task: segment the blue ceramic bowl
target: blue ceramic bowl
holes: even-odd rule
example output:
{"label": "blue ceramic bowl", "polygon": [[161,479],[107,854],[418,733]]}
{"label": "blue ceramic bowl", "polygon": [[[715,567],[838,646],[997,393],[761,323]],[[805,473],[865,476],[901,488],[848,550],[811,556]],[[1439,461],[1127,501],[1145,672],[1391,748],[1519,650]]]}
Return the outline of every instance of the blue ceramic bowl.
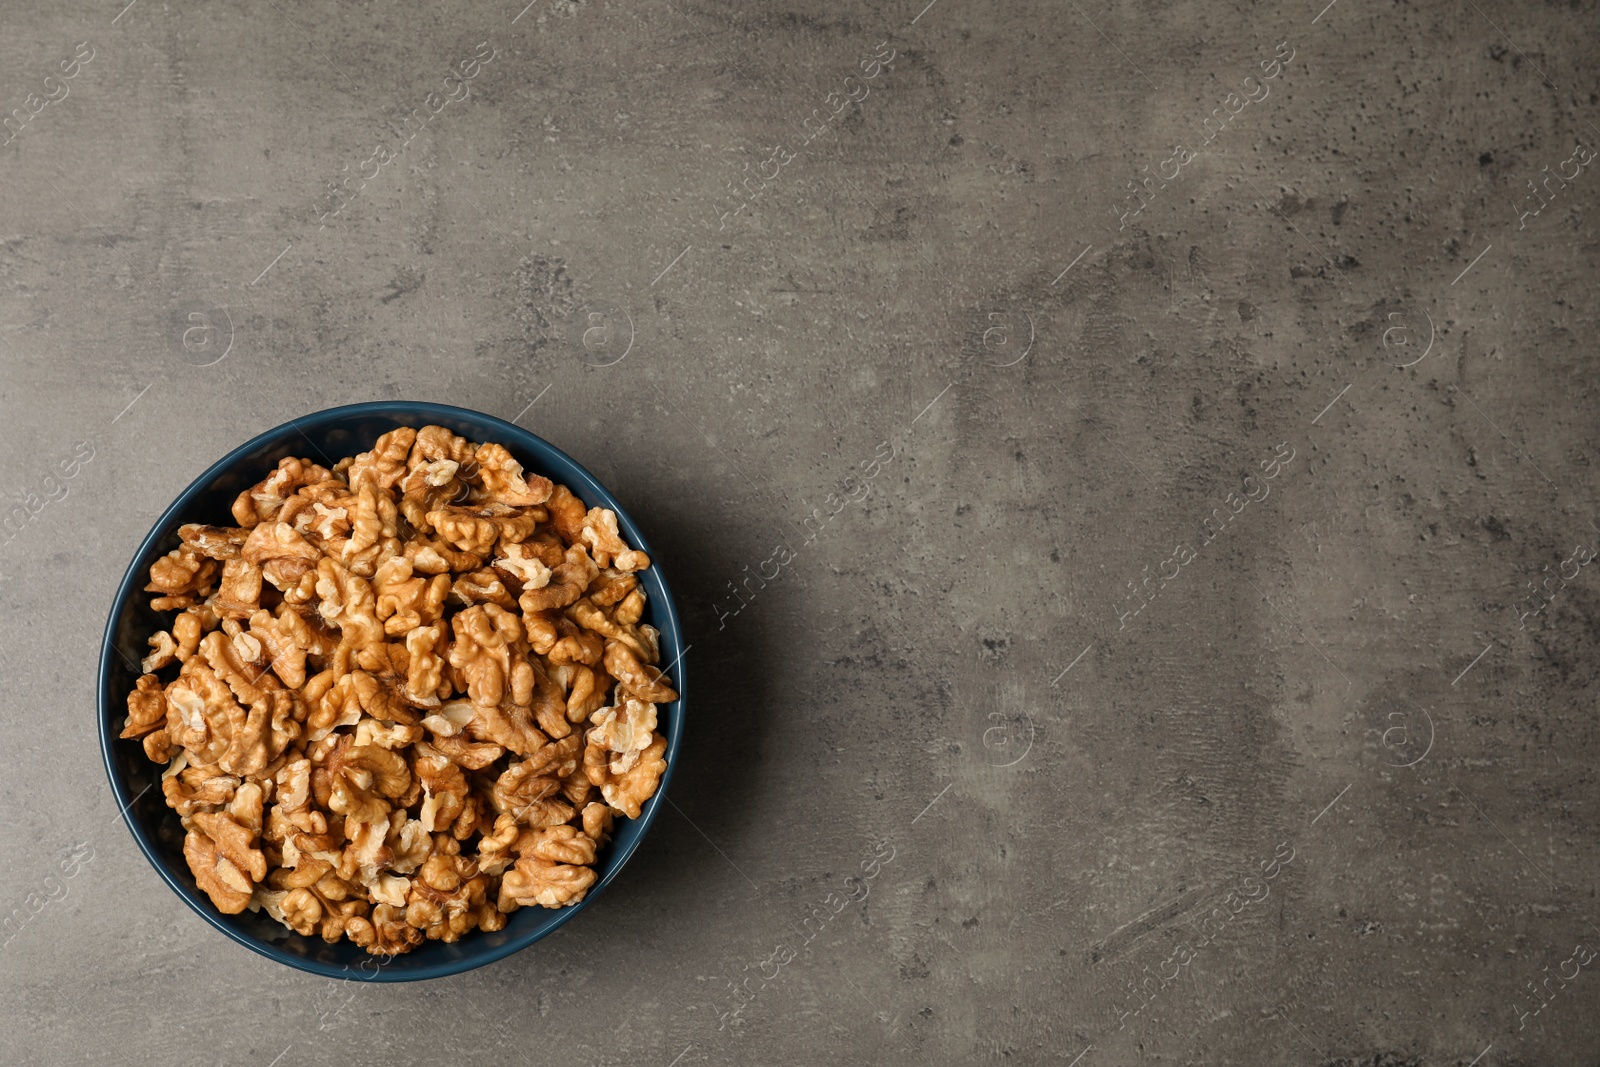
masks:
{"label": "blue ceramic bowl", "polygon": [[[430,403],[395,401],[358,404],[325,410],[293,420],[243,444],[200,475],[162,514],[135,554],[117,590],[104,635],[99,674],[98,709],[101,748],[113,795],[134,838],[157,873],[206,922],[242,945],[277,962],[324,976],[389,982],[420,980],[456,974],[499,960],[535,942],[572,919],[616,878],[654,821],[675,768],[682,735],[685,688],[682,635],[675,606],[655,555],[626,510],[591,474],[555,446],[514,425],[475,411]],[[183,832],[176,813],[167,807],[158,784],[162,766],[147,760],[138,741],[118,738],[148,635],[169,625],[171,613],[153,613],[143,590],[151,562],[180,544],[177,529],[188,521],[231,525],[230,506],[239,492],[261,480],[284,456],[304,456],[326,465],[371,448],[379,435],[397,427],[438,424],[471,440],[501,442],[528,470],[567,485],[586,505],[612,508],[627,542],[651,555],[654,564],[639,576],[649,599],[644,620],[659,629],[662,659],[680,698],[658,708],[658,729],[667,737],[666,768],[655,796],[644,805],[639,819],[617,819],[612,841],[597,859],[598,879],[581,904],[557,910],[526,906],[511,914],[503,931],[474,931],[452,945],[429,940],[407,954],[386,959],[372,956],[346,940],[333,945],[292,932],[262,912],[224,915],[197,886],[182,853]]]}

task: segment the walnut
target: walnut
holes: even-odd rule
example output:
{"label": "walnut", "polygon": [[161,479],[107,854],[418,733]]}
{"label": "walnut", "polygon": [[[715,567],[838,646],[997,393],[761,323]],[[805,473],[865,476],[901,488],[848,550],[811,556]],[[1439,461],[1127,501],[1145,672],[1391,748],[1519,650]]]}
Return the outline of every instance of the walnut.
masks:
{"label": "walnut", "polygon": [[280,522],[293,523],[294,529],[306,533],[316,533],[315,528],[323,517],[323,511],[317,509],[317,504],[333,510],[348,506],[355,496],[350,489],[350,484],[343,475],[336,473],[317,482],[308,482],[283,503],[283,510],[277,514]]}
{"label": "walnut", "polygon": [[[150,609],[158,612],[173,611],[182,611],[193,608],[204,602],[194,594],[180,594],[178,595],[165,595],[153,597],[150,602]],[[208,596],[209,592],[200,595]]]}
{"label": "walnut", "polygon": [[596,507],[587,512],[580,535],[582,542],[588,546],[591,558],[601,567],[611,567],[623,573],[630,573],[650,567],[650,559],[645,553],[629,548],[620,535],[617,516],[613,510]]}
{"label": "walnut", "polygon": [[421,726],[382,721],[377,719],[363,718],[358,723],[353,735],[355,746],[374,745],[392,751],[403,751],[420,742],[424,732]]}
{"label": "walnut", "polygon": [[542,509],[516,509],[497,502],[476,507],[448,506],[429,512],[426,517],[427,524],[445,541],[463,551],[486,554],[499,540],[505,543],[521,542],[530,534],[543,516]]}
{"label": "walnut", "polygon": [[230,861],[219,853],[215,844],[208,836],[196,830],[189,830],[185,838],[184,855],[200,889],[206,893],[218,910],[225,914],[237,914],[245,910],[252,898],[253,886],[251,880]]}
{"label": "walnut", "polygon": [[155,675],[147,673],[139,678],[133,691],[129,693],[127,703],[129,713],[120,737],[125,738],[141,737],[166,725],[167,701],[162,685]]}
{"label": "walnut", "polygon": [[551,571],[533,546],[526,542],[503,545],[501,556],[493,561],[494,568],[503,572],[515,580],[521,589],[537,589],[547,585],[551,576]]}
{"label": "walnut", "polygon": [[504,874],[500,885],[499,906],[501,911],[511,911],[517,906],[539,905],[548,908],[559,908],[580,902],[598,877],[592,867],[547,862],[530,856],[518,860],[513,868]]}
{"label": "walnut", "polygon": [[[513,670],[512,644],[522,638],[522,628],[516,616],[492,603],[468,608],[455,615],[452,620],[455,642],[449,653],[449,663],[461,671],[466,681],[466,690],[474,705],[497,706],[503,698]],[[524,667],[527,661],[519,659]]]}
{"label": "walnut", "polygon": [[[526,755],[538,750],[548,741],[547,736],[534,725],[530,709],[506,702],[496,706],[472,704],[473,717],[467,729],[471,736],[520,755]],[[442,751],[447,751],[445,745],[446,739],[442,738],[438,740]]]}
{"label": "walnut", "polygon": [[545,505],[549,513],[551,525],[565,543],[569,545],[577,543],[581,540],[587,510],[581,501],[563,485],[557,485]]}
{"label": "walnut", "polygon": [[[237,557],[251,563],[262,565],[273,560],[301,560],[313,562],[323,554],[289,523],[281,522],[266,522],[251,529]],[[281,569],[276,573],[283,574]]]}
{"label": "walnut", "polygon": [[532,535],[518,543],[524,546],[526,554],[541,561],[547,568],[558,567],[564,560],[568,546],[552,528],[540,528]]}
{"label": "walnut", "polygon": [[555,794],[560,788],[560,781],[553,777],[541,777],[521,773],[525,764],[518,764],[509,769],[496,781],[493,796],[499,814],[511,813],[515,818],[533,804]]}
{"label": "walnut", "polygon": [[323,908],[316,895],[306,888],[297,888],[286,892],[279,906],[282,912],[279,920],[295,931],[308,936],[318,929],[323,916]]}
{"label": "walnut", "polygon": [[395,689],[398,695],[409,672],[411,654],[404,643],[390,641],[374,647],[372,657],[374,665],[371,670],[386,684]]}
{"label": "walnut", "polygon": [[276,772],[275,779],[277,790],[277,808],[286,813],[305,809],[310,800],[310,781],[311,765],[308,759],[301,757],[287,762]]}
{"label": "walnut", "polygon": [[169,805],[183,817],[189,817],[198,812],[217,809],[231,800],[240,782],[240,778],[223,774],[215,767],[198,766],[185,768],[173,776],[163,778],[162,791]]}
{"label": "walnut", "polygon": [[542,587],[524,590],[519,600],[522,610],[529,613],[567,607],[578,600],[598,573],[598,569],[582,545],[574,545],[567,550],[562,563],[553,568],[549,582]]}
{"label": "walnut", "polygon": [[447,831],[466,813],[472,802],[470,790],[466,777],[460,768],[433,746],[423,743],[415,746],[414,771],[423,784],[424,795],[419,816],[421,827],[428,832]]}
{"label": "walnut", "polygon": [[384,560],[375,573],[372,582],[375,593],[375,609],[377,617],[384,621],[385,632],[390,635],[405,635],[417,627],[436,621],[442,616],[445,599],[451,589],[450,579],[442,574],[426,579],[414,575],[414,564],[401,555]]}
{"label": "walnut", "polygon": [[[408,886],[410,893],[405,914],[408,925],[424,931],[425,936],[431,931],[450,930],[445,914],[439,903],[425,895],[422,886],[418,885],[414,887]],[[441,935],[435,931],[434,938],[438,939]],[[449,937],[445,940],[455,940],[455,937]]]}
{"label": "walnut", "polygon": [[225,527],[196,524],[184,524],[178,531],[180,539],[199,553],[212,559],[221,561],[238,557],[242,546],[249,531],[238,527]]}
{"label": "walnut", "polygon": [[305,487],[286,500],[274,519],[273,525],[286,525],[298,535],[321,550],[320,541],[312,541],[316,536],[312,527],[318,516],[316,507],[319,501],[308,493]]}
{"label": "walnut", "polygon": [[531,664],[534,686],[529,700],[534,718],[541,730],[555,739],[565,738],[571,731],[571,726],[566,714],[566,696],[550,674],[536,663]]}
{"label": "walnut", "polygon": [[[439,919],[425,922],[423,929],[427,939],[451,943],[480,925],[480,916],[485,906],[486,880],[479,878],[472,880],[468,887],[450,895],[451,899],[441,906],[430,901],[427,905],[436,910]],[[416,888],[413,892],[414,897],[429,893],[426,888]],[[412,911],[408,908],[407,919],[415,925]]]}
{"label": "walnut", "polygon": [[477,449],[475,458],[482,487],[480,496],[483,500],[518,507],[543,504],[551,495],[553,484],[549,479],[538,476],[526,476],[522,467],[502,445],[487,442]]}
{"label": "walnut", "polygon": [[642,590],[635,589],[624,597],[613,609],[613,613],[609,616],[589,597],[582,597],[565,610],[568,617],[592,633],[618,641],[630,647],[638,658],[649,662],[658,658],[656,632],[650,627],[637,625],[642,614],[644,599]]}
{"label": "walnut", "polygon": [[375,873],[371,878],[363,880],[363,884],[367,889],[372,899],[383,904],[398,906],[405,906],[412,881],[399,875],[382,873]]}
{"label": "walnut", "polygon": [[318,890],[330,899],[340,900],[363,895],[377,902],[386,898],[389,903],[397,896],[403,901],[403,888],[394,885],[382,886],[378,884],[379,877],[387,873],[394,854],[387,844],[390,817],[386,813],[372,822],[334,815],[327,838],[331,844],[328,848],[309,838],[297,838],[296,842],[317,858],[333,863],[333,869],[318,882]]}
{"label": "walnut", "polygon": [[369,671],[387,665],[381,650],[386,634],[383,624],[376,615],[375,595],[370,582],[333,559],[325,557],[318,563],[317,593],[322,598],[317,610],[323,619],[339,628],[342,637],[333,658],[335,672],[341,674],[351,669],[352,663]]}
{"label": "walnut", "polygon": [[280,686],[276,676],[266,672],[264,658],[265,650],[259,640],[242,635],[249,640],[232,639],[226,631],[216,630],[205,635],[199,646],[199,653],[218,678],[222,679],[241,703],[250,704],[261,700],[264,691]]}
{"label": "walnut", "polygon": [[451,596],[460,603],[471,605],[482,603],[493,603],[504,609],[513,610],[517,609],[517,602],[511,595],[499,575],[492,569],[483,569],[459,576],[450,586]]}
{"label": "walnut", "polygon": [[355,916],[346,921],[342,933],[354,944],[374,954],[395,954],[406,951],[405,947],[398,949],[396,953],[374,953],[374,948],[377,944],[376,932],[367,916]]}
{"label": "walnut", "polygon": [[647,597],[642,589],[635,588],[625,596],[615,609],[614,616],[616,622],[625,627],[632,627],[640,622]]}
{"label": "walnut", "polygon": [[582,662],[599,663],[605,642],[599,635],[587,632],[561,613],[552,610],[523,613],[524,625],[528,644],[531,651],[546,659],[553,668],[559,668]]}
{"label": "walnut", "polygon": [[312,603],[316,600],[315,584],[317,579],[316,566],[311,560],[285,558],[268,560],[262,566],[263,579],[282,593],[283,602],[299,608]]}
{"label": "walnut", "polygon": [[594,786],[603,786],[611,777],[609,772],[610,752],[602,743],[586,745],[582,758],[582,766],[586,779]]}
{"label": "walnut", "polygon": [[602,795],[609,805],[631,818],[638,818],[643,803],[654,795],[666,765],[663,756],[666,746],[666,739],[658,736],[626,773],[612,777],[601,785]]}
{"label": "walnut", "polygon": [[152,652],[141,660],[141,668],[146,674],[168,667],[176,658],[178,647],[171,634],[166,631],[158,631],[147,640]]}
{"label": "walnut", "polygon": [[566,609],[565,616],[584,628],[604,637],[619,638],[625,630],[588,597],[581,597]]}
{"label": "walnut", "polygon": [[[251,884],[264,880],[267,873],[265,855],[254,846],[259,835],[260,787],[252,784],[241,787],[228,812],[196,812],[190,817],[194,829],[204,835],[212,853],[218,858],[215,865],[223,881],[231,887],[249,893],[250,885],[239,885],[239,879],[246,877]],[[251,825],[250,809],[253,805],[257,825]]]}
{"label": "walnut", "polygon": [[638,698],[653,703],[668,703],[677,699],[677,693],[666,684],[665,677],[657,668],[641,662],[636,652],[626,644],[613,640],[607,640],[603,662],[606,670],[617,679],[619,686]]}
{"label": "walnut", "polygon": [[532,802],[517,812],[520,824],[532,829],[537,829],[564,824],[571,821],[575,813],[573,806],[562,798],[553,796],[548,798]]}
{"label": "walnut", "polygon": [[592,865],[595,860],[597,844],[579,828],[564,824],[536,831],[526,843],[519,842],[519,849],[522,856],[530,856],[547,862],[577,865]]}
{"label": "walnut", "polygon": [[326,860],[315,858],[299,850],[292,839],[300,836],[294,823],[274,809],[268,812],[267,824],[261,835],[266,845],[278,844],[283,854],[285,865],[269,872],[267,883],[276,889],[310,888],[318,885],[333,870],[333,865]]}
{"label": "walnut", "polygon": [[613,811],[608,805],[601,803],[590,803],[583,808],[581,818],[584,831],[598,846],[602,846],[609,840],[614,818]]}
{"label": "walnut", "polygon": [[202,555],[188,544],[183,544],[155,561],[151,566],[146,591],[165,594],[169,598],[190,594],[206,595],[218,572],[218,563]]}
{"label": "walnut", "polygon": [[612,607],[637,590],[638,582],[634,574],[625,574],[609,568],[601,570],[587,591],[588,598],[595,604],[603,608]]}
{"label": "walnut", "polygon": [[523,619],[525,637],[531,651],[539,656],[547,655],[564,633],[561,623],[565,620],[557,611],[544,611],[524,612]]}
{"label": "walnut", "polygon": [[604,703],[607,695],[613,687],[613,679],[601,668],[575,665],[569,668],[570,680],[567,690],[567,718],[574,723],[587,721]]}
{"label": "walnut", "polygon": [[[613,775],[621,775],[631,769],[636,763],[641,753],[648,749],[653,740],[657,722],[656,705],[629,697],[621,706],[601,708],[592,717],[593,728],[587,732],[587,748],[599,748],[605,752],[609,772]],[[586,770],[591,764],[586,750],[585,757]],[[597,785],[604,784],[591,776],[590,781]]]}
{"label": "walnut", "polygon": [[[481,770],[488,767],[506,753],[507,747],[489,741],[473,742],[462,736],[437,737],[433,745],[453,762],[467,770]],[[524,749],[537,748],[536,744],[523,743]]]}
{"label": "walnut", "polygon": [[368,672],[357,670],[347,674],[329,687],[306,720],[310,740],[321,740],[337,727],[357,725],[363,714],[379,720],[410,725],[417,722],[417,717],[392,690]]}
{"label": "walnut", "polygon": [[491,828],[485,829],[478,845],[478,861],[480,870],[492,875],[500,875],[512,862],[512,850],[522,833],[519,822],[513,813],[508,812],[498,815]]}
{"label": "walnut", "polygon": [[396,955],[411,950],[425,938],[421,931],[407,924],[403,907],[387,904],[379,904],[373,909],[370,921],[362,919],[352,920],[346,931],[360,922],[363,934],[368,939],[365,944],[354,935],[351,939],[367,948],[368,952],[379,955]]}
{"label": "walnut", "polygon": [[462,485],[457,476],[462,464],[450,459],[438,459],[419,462],[409,468],[408,472],[399,484],[403,496],[427,493],[432,490],[446,490],[445,500],[452,498],[460,492]]}
{"label": "walnut", "polygon": [[186,663],[178,678],[167,689],[167,728],[172,741],[188,750],[191,763],[214,765],[228,752],[235,733],[242,728],[247,714],[234,698],[233,692],[202,659],[196,657]]}
{"label": "walnut", "polygon": [[242,558],[228,560],[224,563],[218,592],[211,602],[218,615],[227,618],[246,618],[259,608],[263,579],[260,567]]}
{"label": "walnut", "polygon": [[486,879],[479,875],[475,864],[457,854],[440,851],[429,857],[412,883],[408,900],[407,920],[410,925],[422,929],[428,939],[452,942],[478,925],[479,914],[486,897]]}
{"label": "walnut", "polygon": [[581,664],[560,664],[551,666],[548,673],[552,683],[564,696],[567,720],[573,723],[587,722],[596,710],[605,705],[613,684],[612,679],[600,668],[594,668]]}
{"label": "walnut", "polygon": [[146,755],[152,762],[163,763],[170,761],[173,757],[174,751],[170,735],[164,727],[144,736],[142,746]]}
{"label": "walnut", "polygon": [[646,624],[640,624],[633,628],[639,645],[629,645],[634,648],[640,660],[653,665],[659,662],[660,658],[659,631],[653,627]]}
{"label": "walnut", "polygon": [[458,736],[472,721],[474,713],[473,706],[469,700],[454,700],[439,706],[423,718],[422,725],[432,732],[436,737],[452,738]]}
{"label": "walnut", "polygon": [[213,613],[207,608],[196,607],[185,610],[173,620],[171,631],[176,644],[174,655],[181,662],[186,662],[194,653],[205,630],[216,625],[217,621]]}
{"label": "walnut", "polygon": [[363,577],[372,577],[379,561],[401,552],[397,535],[399,514],[393,498],[369,483],[362,485],[349,510],[351,532],[340,548],[340,558],[353,574]]}
{"label": "walnut", "polygon": [[253,678],[258,677],[268,668],[268,653],[259,638],[247,632],[239,618],[228,616],[221,619],[221,632],[233,655],[233,663]]}
{"label": "walnut", "polygon": [[271,668],[284,685],[297,690],[305,684],[307,654],[325,656],[333,650],[323,634],[313,628],[302,616],[287,605],[282,605],[276,616],[265,610],[258,610],[249,617],[249,634],[259,642]]}
{"label": "walnut", "polygon": [[472,571],[481,568],[484,560],[483,555],[461,551],[443,542],[419,537],[406,543],[404,555],[412,564],[415,572],[434,575]]}
{"label": "walnut", "polygon": [[586,666],[593,666],[600,663],[605,647],[605,640],[600,634],[575,626],[564,617],[558,625],[562,632],[558,640],[553,643],[546,654],[550,663],[554,665],[582,664]]}
{"label": "walnut", "polygon": [[399,874],[410,874],[423,864],[433,852],[433,839],[419,819],[406,819],[396,827],[391,820],[391,831],[386,843],[394,857],[389,867]]}
{"label": "walnut", "polygon": [[503,929],[507,924],[507,915],[498,909],[497,889],[486,882],[486,901],[477,908],[477,916],[479,929],[485,932],[493,932]]}
{"label": "walnut", "polygon": [[331,473],[318,465],[292,457],[282,459],[277,468],[260,483],[240,494],[232,508],[233,516],[240,526],[249,528],[275,518],[285,501],[301,486],[331,478]]}
{"label": "walnut", "polygon": [[405,647],[409,655],[406,681],[402,695],[409,703],[421,707],[434,707],[451,694],[452,686],[443,676],[447,640],[445,626],[441,622],[426,626],[419,626],[406,634]]}
{"label": "walnut", "polygon": [[349,931],[353,922],[367,923],[366,916],[370,908],[369,901],[362,899],[352,899],[336,903],[320,899],[324,913],[319,932],[322,939],[330,944],[335,943],[345,937],[350,937],[353,942],[357,939]]}
{"label": "walnut", "polygon": [[[469,770],[483,769],[505,753],[504,746],[490,742],[472,741],[471,736],[482,736],[478,731],[484,728],[482,722],[475,722],[483,710],[467,700],[453,700],[440,706],[423,719],[422,724],[433,733],[432,743],[435,748],[458,765]],[[545,744],[545,738],[535,731],[526,738],[530,752]]]}
{"label": "walnut", "polygon": [[334,904],[327,901],[323,902],[324,915],[319,932],[322,939],[330,944],[338,942],[341,938],[348,937],[355,943],[356,937],[350,932],[351,924],[359,922],[370,928],[366,918],[370,905],[366,899],[351,899]]}
{"label": "walnut", "polygon": [[243,723],[236,724],[227,752],[218,759],[218,766],[231,773],[250,776],[261,771],[300,734],[300,726],[295,717],[298,708],[296,696],[285,689],[264,690],[259,699],[251,704]]}
{"label": "walnut", "polygon": [[[405,490],[399,501],[399,512],[413,529],[424,534],[432,532],[432,526],[428,520],[428,515],[454,502],[459,502],[467,492],[467,486],[454,476],[455,464],[450,461],[434,461],[428,465],[417,469],[401,483]],[[433,480],[449,472],[446,482],[439,485],[432,484]],[[437,470],[430,469],[435,464],[440,465]]]}
{"label": "walnut", "polygon": [[418,431],[408,462],[412,469],[430,461],[449,460],[463,465],[473,459],[477,447],[471,442],[442,427],[431,425]]}
{"label": "walnut", "polygon": [[553,740],[527,757],[522,764],[530,774],[550,775],[560,778],[573,774],[579,765],[583,743],[582,736],[574,734],[558,740]]}
{"label": "walnut", "polygon": [[306,524],[306,536],[314,539],[319,545],[328,546],[336,542],[342,542],[349,535],[352,525],[348,504],[327,505],[321,502],[313,502]]}
{"label": "walnut", "polygon": [[369,485],[386,490],[396,485],[407,472],[407,460],[417,436],[417,430],[409,427],[401,427],[380,436],[371,451],[359,454],[346,472],[349,484],[354,491]]}
{"label": "walnut", "polygon": [[512,764],[495,782],[492,797],[498,813],[510,812],[518,816],[536,802],[543,800],[559,791],[562,777],[572,774],[578,765],[579,753],[579,737],[574,736],[549,744],[520,763]]}
{"label": "walnut", "polygon": [[411,773],[402,757],[379,746],[348,744],[354,738],[346,737],[330,757],[325,768],[331,787],[328,809],[357,822],[371,824],[386,820],[391,807],[387,801],[402,795],[411,784]]}
{"label": "walnut", "polygon": [[589,781],[581,765],[576,772],[560,780],[560,791],[562,796],[576,808],[581,808],[590,801],[592,796],[595,792],[595,786]]}

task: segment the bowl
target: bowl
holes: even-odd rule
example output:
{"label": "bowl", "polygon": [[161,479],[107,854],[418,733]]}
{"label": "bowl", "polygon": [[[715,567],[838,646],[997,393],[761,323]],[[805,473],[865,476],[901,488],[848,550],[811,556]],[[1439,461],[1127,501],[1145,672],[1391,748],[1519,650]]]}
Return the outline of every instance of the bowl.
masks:
{"label": "bowl", "polygon": [[[499,960],[532,944],[573,919],[617,877],[653,823],[673,775],[682,735],[685,686],[682,634],[674,602],[656,556],[623,506],[587,471],[558,448],[511,423],[468,409],[422,402],[384,401],[332,408],[294,419],[239,446],[196,478],[162,514],[138,548],[115,594],[103,638],[98,687],[99,734],[104,762],[116,804],[146,859],[160,876],[202,919],[241,945],[279,963],[323,976],[388,982],[422,980],[456,974]],[[232,525],[230,506],[239,492],[259,482],[284,456],[304,456],[331,467],[336,460],[371,448],[380,434],[399,427],[437,424],[471,440],[500,442],[530,471],[564,484],[587,505],[613,509],[626,542],[650,555],[653,565],[638,574],[648,599],[644,620],[660,631],[661,656],[680,699],[658,707],[658,729],[667,738],[666,771],[638,819],[618,818],[610,844],[596,857],[597,880],[581,903],[556,910],[526,906],[509,915],[505,929],[491,933],[475,930],[452,944],[428,940],[410,952],[392,957],[373,957],[346,939],[334,944],[294,933],[262,911],[223,915],[198,886],[182,854],[184,831],[158,786],[162,766],[146,759],[139,741],[118,738],[149,634],[167,627],[172,614],[152,612],[143,589],[151,563],[180,544],[178,527],[190,522]]]}

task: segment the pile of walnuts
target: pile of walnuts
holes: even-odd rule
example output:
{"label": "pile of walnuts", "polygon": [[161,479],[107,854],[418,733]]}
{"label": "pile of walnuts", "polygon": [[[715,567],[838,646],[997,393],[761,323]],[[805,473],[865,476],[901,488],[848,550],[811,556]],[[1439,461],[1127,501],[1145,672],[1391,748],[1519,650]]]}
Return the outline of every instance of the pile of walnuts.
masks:
{"label": "pile of walnuts", "polygon": [[234,502],[235,527],[185,525],[181,545],[150,567],[152,608],[178,613],[149,643],[121,737],[140,738],[149,759],[166,764],[161,789],[187,832],[183,851],[200,887],[224,914],[261,908],[293,930],[334,942],[345,936],[375,955],[404,953],[428,938],[452,942],[473,929],[498,930],[519,905],[559,908],[580,901],[597,878],[593,865],[617,814],[636,819],[666,767],[655,707],[677,697],[659,669],[658,631],[640,622],[646,597],[635,576],[651,560],[622,541],[614,511],[584,506],[566,487],[525,472],[501,444],[474,444],[439,426],[397,429],[332,469],[290,457]]}

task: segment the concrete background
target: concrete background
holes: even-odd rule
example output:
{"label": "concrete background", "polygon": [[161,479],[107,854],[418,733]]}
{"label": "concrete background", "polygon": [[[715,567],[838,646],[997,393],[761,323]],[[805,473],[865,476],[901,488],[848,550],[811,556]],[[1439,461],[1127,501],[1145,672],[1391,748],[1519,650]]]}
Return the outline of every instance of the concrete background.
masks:
{"label": "concrete background", "polygon": [[[0,153],[1,493],[47,501],[0,549],[7,715],[0,719],[0,909],[26,916],[0,949],[5,1063],[295,1064],[490,1061],[578,1064],[1568,1064],[1595,1061],[1600,983],[1597,877],[1595,692],[1600,570],[1575,563],[1596,544],[1594,337],[1600,178],[1577,145],[1600,149],[1600,22],[1595,1],[1016,2],[729,4],[720,0],[220,4],[10,3],[0,18],[0,109],[27,117]],[[594,469],[647,527],[689,622],[694,701],[673,803],[621,879],[579,919],[532,949],[474,974],[407,987],[339,985],[269,964],[207,929],[147,868],[108,800],[91,715],[100,625],[127,558],[162,507],[216,456],[298,412],[386,396],[450,402],[518,420]],[[458,101],[426,101],[483,41],[490,58]],[[778,578],[731,592],[783,542],[795,553]],[[44,481],[76,449],[74,478]]]}

